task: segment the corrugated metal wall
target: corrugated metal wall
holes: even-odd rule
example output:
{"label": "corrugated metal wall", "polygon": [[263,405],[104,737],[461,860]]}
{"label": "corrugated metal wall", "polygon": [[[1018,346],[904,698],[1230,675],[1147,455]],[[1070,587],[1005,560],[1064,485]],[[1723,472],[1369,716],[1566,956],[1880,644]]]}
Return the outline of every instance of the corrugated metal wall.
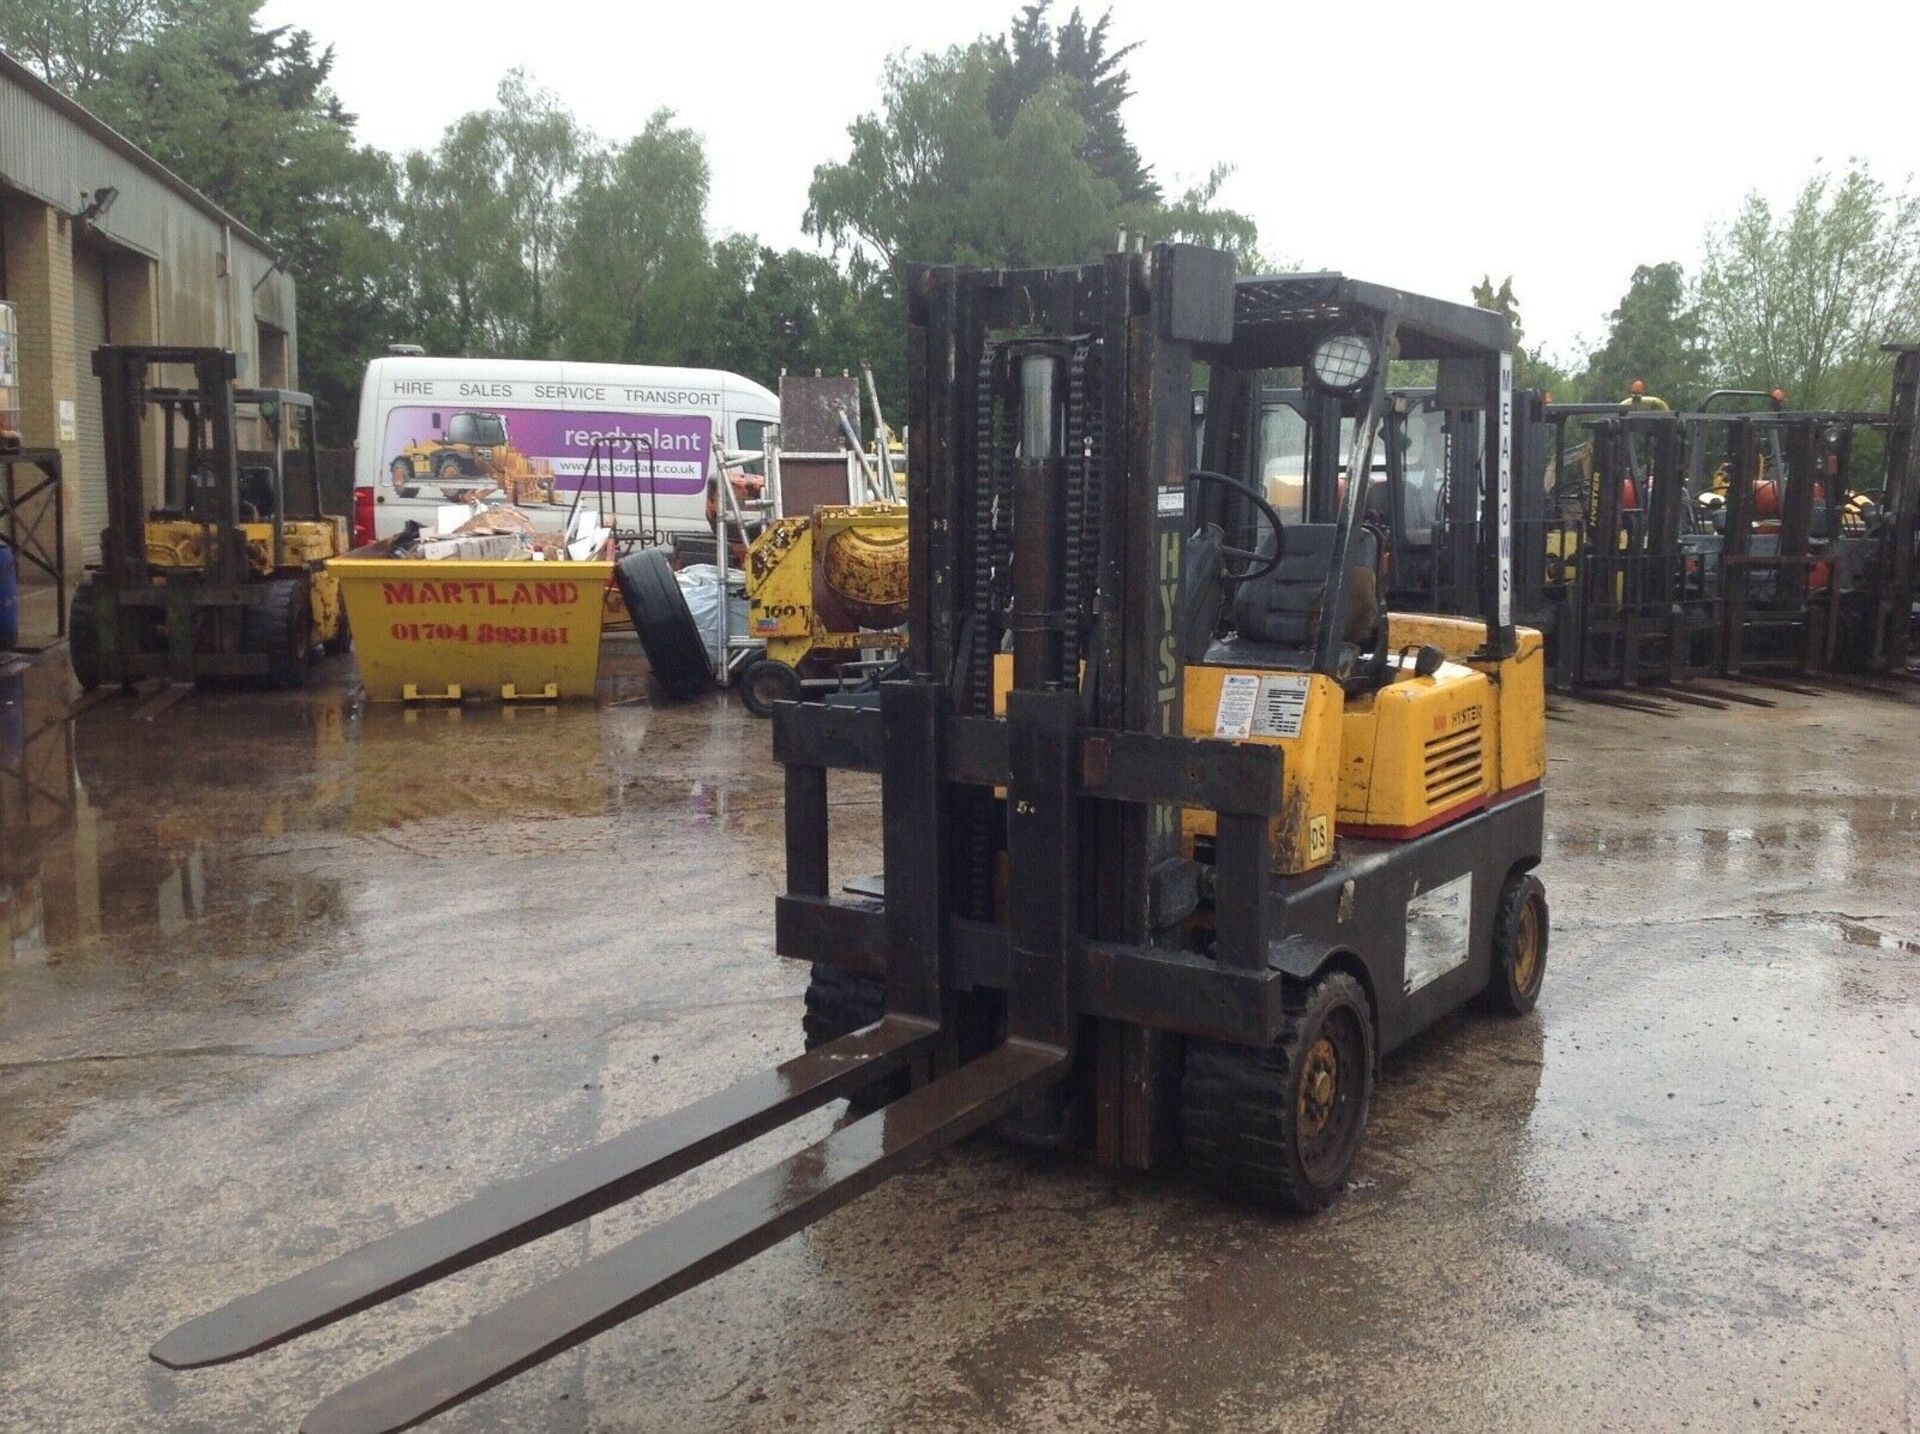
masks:
{"label": "corrugated metal wall", "polygon": [[245,354],[248,375],[257,373],[257,323],[264,322],[289,333],[289,346],[297,354],[293,279],[273,269],[273,254],[236,227],[226,239],[231,248],[230,275],[220,275],[224,224],[218,209],[174,180],[126,139],[106,138],[99,121],[78,115],[10,57],[0,55],[0,182],[72,215],[95,190],[108,187],[119,190],[110,207],[92,222],[102,239],[158,261],[157,336],[161,343],[225,345]]}

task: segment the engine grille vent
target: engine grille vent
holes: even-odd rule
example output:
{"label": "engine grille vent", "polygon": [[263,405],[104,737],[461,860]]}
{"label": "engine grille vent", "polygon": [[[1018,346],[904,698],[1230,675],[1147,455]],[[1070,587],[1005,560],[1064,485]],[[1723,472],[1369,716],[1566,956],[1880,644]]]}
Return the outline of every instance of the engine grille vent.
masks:
{"label": "engine grille vent", "polygon": [[1478,794],[1482,780],[1483,750],[1481,728],[1476,725],[1460,731],[1430,738],[1425,745],[1425,793],[1428,807],[1437,809],[1456,804]]}

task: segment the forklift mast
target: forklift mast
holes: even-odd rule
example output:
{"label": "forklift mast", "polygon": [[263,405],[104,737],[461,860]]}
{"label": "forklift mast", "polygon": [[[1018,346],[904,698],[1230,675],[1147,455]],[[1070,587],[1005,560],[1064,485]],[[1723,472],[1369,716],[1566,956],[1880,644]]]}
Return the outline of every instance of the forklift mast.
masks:
{"label": "forklift mast", "polygon": [[[204,499],[212,504],[207,516],[218,537],[210,550],[205,581],[233,586],[246,581],[248,570],[245,538],[239,531],[238,461],[234,383],[236,364],[233,352],[220,349],[119,345],[96,349],[92,366],[102,385],[109,526],[102,535],[102,568],[107,581],[115,588],[141,588],[150,582],[145,533],[149,505],[143,452],[145,428],[142,421],[152,397],[151,373],[156,367],[189,366],[196,379],[186,437],[189,481],[204,474]],[[169,403],[165,461],[172,462],[172,417],[178,403]]]}

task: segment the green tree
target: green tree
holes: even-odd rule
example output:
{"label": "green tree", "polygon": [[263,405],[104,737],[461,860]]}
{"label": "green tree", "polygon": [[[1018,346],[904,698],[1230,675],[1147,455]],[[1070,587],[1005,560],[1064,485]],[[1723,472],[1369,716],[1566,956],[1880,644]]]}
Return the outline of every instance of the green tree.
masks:
{"label": "green tree", "polygon": [[524,71],[515,69],[501,81],[493,109],[467,114],[449,126],[435,150],[407,156],[401,237],[414,268],[416,320],[422,340],[454,352],[544,357],[557,351],[561,325],[557,289],[575,215],[575,189],[594,154],[591,138],[552,93],[534,87]]}
{"label": "green tree", "polygon": [[1605,342],[1590,355],[1582,381],[1583,388],[1600,399],[1626,397],[1634,380],[1644,381],[1647,391],[1680,408],[1698,401],[1707,383],[1707,360],[1700,317],[1690,303],[1683,270],[1677,262],[1636,266],[1625,294],[1608,317],[1610,328]]}
{"label": "green tree", "polygon": [[1497,288],[1491,284],[1490,275],[1483,275],[1482,280],[1472,286],[1472,299],[1475,306],[1502,314],[1510,325],[1514,357],[1515,383],[1517,388],[1536,388],[1562,396],[1561,392],[1567,385],[1568,376],[1563,369],[1542,357],[1535,357],[1521,343],[1525,332],[1511,274]]}
{"label": "green tree", "polygon": [[1784,214],[1777,214],[1765,196],[1751,193],[1732,222],[1709,230],[1697,299],[1717,378],[1725,386],[1785,389],[1795,407],[1876,407],[1884,404],[1890,363],[1880,345],[1920,333],[1920,197],[1890,190],[1857,160],[1841,175],[1813,174]]}
{"label": "green tree", "polygon": [[0,13],[0,46],[23,61],[52,84],[71,95],[85,99],[86,92],[113,73],[119,57],[134,46],[149,41],[172,16],[175,7],[162,0],[12,0]]}
{"label": "green tree", "polygon": [[887,60],[882,109],[854,121],[848,159],[816,167],[804,224],[808,232],[891,265],[913,260],[985,264],[1041,264],[1089,258],[1113,233],[1121,197],[1116,186],[1100,177],[1077,153],[1085,128],[1057,80],[1021,105],[1002,136],[994,128],[987,99],[995,77],[994,53],[978,43],[964,49]]}
{"label": "green tree", "polygon": [[844,266],[821,254],[795,249],[777,252],[749,236],[728,236],[714,245],[712,283],[715,298],[708,322],[701,325],[692,361],[741,372],[773,386],[781,372],[858,372],[862,361],[872,364],[892,421],[901,421],[904,392],[903,317],[898,296],[889,288],[885,273],[857,255]]}
{"label": "green tree", "polygon": [[1077,7],[1056,33],[1046,20],[1052,0],[1035,0],[1015,16],[1006,35],[993,41],[995,65],[988,101],[996,133],[1006,137],[1022,107],[1058,80],[1067,81],[1067,95],[1085,127],[1076,151],[1097,174],[1113,183],[1126,204],[1157,205],[1162,193],[1127,133],[1120,110],[1133,91],[1123,62],[1138,46],[1138,42],[1109,51],[1110,10],[1090,25]]}
{"label": "green tree", "polygon": [[681,360],[693,350],[710,308],[713,266],[704,221],[710,171],[699,135],[674,123],[671,111],[659,110],[651,118],[642,134],[613,150],[591,156],[573,200],[572,226],[563,262],[566,354],[580,359],[653,362]]}
{"label": "green tree", "polygon": [[[887,266],[910,261],[1021,265],[1085,262],[1098,256],[1122,229],[1151,239],[1187,238],[1226,243],[1251,257],[1257,236],[1252,220],[1219,206],[1218,196],[1228,171],[1218,167],[1171,206],[1163,202],[1121,128],[1099,139],[1095,125],[1118,126],[1118,104],[1126,95],[1126,75],[1117,63],[1129,50],[1106,51],[1106,20],[1088,28],[1075,17],[1057,40],[1044,24],[1044,5],[1024,11],[1011,36],[941,52],[893,57],[885,65],[881,107],[852,124],[848,156],[816,168],[804,224],[807,232]],[[1088,119],[1089,74],[1095,75],[1102,99]]]}

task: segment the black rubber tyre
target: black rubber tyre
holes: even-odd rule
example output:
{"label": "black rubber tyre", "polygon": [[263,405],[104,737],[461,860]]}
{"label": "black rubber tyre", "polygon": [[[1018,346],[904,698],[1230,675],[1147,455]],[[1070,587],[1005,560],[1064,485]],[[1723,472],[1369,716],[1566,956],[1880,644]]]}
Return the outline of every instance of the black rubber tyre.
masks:
{"label": "black rubber tyre", "polygon": [[1196,1040],[1188,1042],[1182,1088],[1185,1153],[1199,1175],[1227,1195],[1262,1206],[1305,1213],[1325,1208],[1339,1195],[1364,1132],[1373,1076],[1373,1026],[1369,1002],[1358,980],[1336,971],[1315,981],[1278,1041],[1267,1050]]}
{"label": "black rubber tyre", "polygon": [[286,691],[305,687],[309,673],[313,639],[307,583],[300,579],[274,579],[264,584],[268,591],[265,600],[245,609],[242,616],[242,644],[245,651],[265,654],[268,658],[268,682]]}
{"label": "black rubber tyre", "polygon": [[763,657],[748,665],[739,681],[742,702],[750,712],[761,717],[770,717],[775,703],[783,701],[800,701],[804,694],[801,679],[793,667],[782,661]]}
{"label": "black rubber tyre", "polygon": [[389,469],[391,483],[396,493],[404,493],[406,487],[412,483],[414,475],[410,461],[403,458],[395,458],[391,464]]}
{"label": "black rubber tyre", "polygon": [[330,657],[346,655],[352,651],[353,642],[349,619],[343,602],[341,606],[339,625],[334,636],[324,640],[322,646],[324,654]]}
{"label": "black rubber tyre", "polygon": [[466,476],[457,457],[445,455],[435,464],[434,473],[436,484],[458,483]]}
{"label": "black rubber tyre", "polygon": [[1507,879],[1496,908],[1493,933],[1493,967],[1490,984],[1478,1002],[1483,1009],[1513,1016],[1523,1016],[1534,1009],[1544,980],[1549,942],[1549,913],[1543,883],[1531,873],[1516,873]]}
{"label": "black rubber tyre", "polygon": [[713,681],[710,655],[667,558],[659,549],[647,548],[630,553],[616,564],[615,580],[656,678],[668,698],[681,699],[696,695]]}
{"label": "black rubber tyre", "polygon": [[[885,1012],[885,981],[821,963],[814,963],[806,992],[803,1025],[805,1047],[807,1051],[878,1021]],[[911,1079],[904,1070],[860,1090],[848,1098],[849,1107],[857,1112],[875,1109],[907,1091]]]}
{"label": "black rubber tyre", "polygon": [[99,647],[96,620],[96,594],[91,580],[80,583],[71,596],[68,623],[68,641],[70,662],[77,681],[84,692],[91,692],[100,685]]}

